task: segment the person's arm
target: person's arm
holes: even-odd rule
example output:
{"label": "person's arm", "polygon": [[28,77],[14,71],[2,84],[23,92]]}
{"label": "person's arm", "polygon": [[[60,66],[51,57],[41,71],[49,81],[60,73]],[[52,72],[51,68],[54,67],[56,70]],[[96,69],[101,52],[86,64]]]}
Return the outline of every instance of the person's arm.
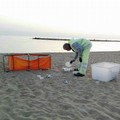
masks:
{"label": "person's arm", "polygon": [[71,65],[74,61],[75,63],[75,61],[78,57],[78,53],[76,51],[76,54],[73,60],[70,61]]}
{"label": "person's arm", "polygon": [[78,57],[80,58],[82,56],[83,48],[79,43],[76,42],[72,44],[72,46],[75,50],[76,54],[74,58],[75,61]]}
{"label": "person's arm", "polygon": [[75,61],[78,57],[78,52],[76,52],[74,59]]}

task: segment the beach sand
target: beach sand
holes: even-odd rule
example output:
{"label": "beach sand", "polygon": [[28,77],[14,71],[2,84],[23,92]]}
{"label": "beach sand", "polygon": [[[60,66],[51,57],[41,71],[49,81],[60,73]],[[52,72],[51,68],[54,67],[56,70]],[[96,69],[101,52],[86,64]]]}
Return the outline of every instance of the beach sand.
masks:
{"label": "beach sand", "polygon": [[[0,55],[0,120],[120,120],[120,72],[116,80],[108,82],[98,82],[92,79],[91,72],[91,64],[101,62],[114,62],[120,64],[120,52],[91,52],[90,55],[89,63],[86,76],[81,78],[79,76],[78,78],[73,76],[72,72],[64,72],[62,68],[64,67],[65,62],[70,60],[74,57],[73,53],[56,53],[51,54],[52,62],[52,66],[51,70],[24,71],[4,72],[2,62],[2,55]],[[72,66],[75,67],[78,61]],[[43,80],[40,76],[44,77]]]}

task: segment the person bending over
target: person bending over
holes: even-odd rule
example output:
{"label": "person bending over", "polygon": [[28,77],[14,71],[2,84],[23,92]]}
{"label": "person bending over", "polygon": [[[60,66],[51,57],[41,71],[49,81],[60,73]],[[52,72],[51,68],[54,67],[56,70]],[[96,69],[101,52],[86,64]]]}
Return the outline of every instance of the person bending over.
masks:
{"label": "person bending over", "polygon": [[76,60],[78,57],[80,62],[77,69],[75,69],[73,70],[78,72],[74,73],[74,76],[81,77],[85,76],[87,68],[89,57],[90,50],[92,46],[92,44],[90,40],[81,38],[82,39],[70,39],[67,44],[66,42],[63,46],[63,49],[68,51],[73,50],[74,53],[75,51],[75,55],[74,59],[71,60],[70,63],[71,64],[76,61]]}

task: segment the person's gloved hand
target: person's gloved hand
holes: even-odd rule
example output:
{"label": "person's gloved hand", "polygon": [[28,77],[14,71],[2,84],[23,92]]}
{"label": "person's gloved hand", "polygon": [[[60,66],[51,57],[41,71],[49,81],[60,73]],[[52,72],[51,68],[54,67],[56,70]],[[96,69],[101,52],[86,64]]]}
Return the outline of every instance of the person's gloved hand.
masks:
{"label": "person's gloved hand", "polygon": [[79,56],[79,61],[82,62],[82,58],[80,57]]}
{"label": "person's gloved hand", "polygon": [[70,61],[70,65],[71,64],[76,61],[74,59]]}

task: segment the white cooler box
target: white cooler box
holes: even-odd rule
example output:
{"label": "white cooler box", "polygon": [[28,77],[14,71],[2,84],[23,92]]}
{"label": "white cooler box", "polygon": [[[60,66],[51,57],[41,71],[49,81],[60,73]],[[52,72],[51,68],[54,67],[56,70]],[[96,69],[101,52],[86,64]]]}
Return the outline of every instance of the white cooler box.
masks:
{"label": "white cooler box", "polygon": [[102,62],[100,63],[96,63],[91,65],[92,69],[92,78],[96,80],[103,81],[107,82],[108,81],[116,79],[117,76],[120,70],[120,64],[113,63],[107,62]]}

